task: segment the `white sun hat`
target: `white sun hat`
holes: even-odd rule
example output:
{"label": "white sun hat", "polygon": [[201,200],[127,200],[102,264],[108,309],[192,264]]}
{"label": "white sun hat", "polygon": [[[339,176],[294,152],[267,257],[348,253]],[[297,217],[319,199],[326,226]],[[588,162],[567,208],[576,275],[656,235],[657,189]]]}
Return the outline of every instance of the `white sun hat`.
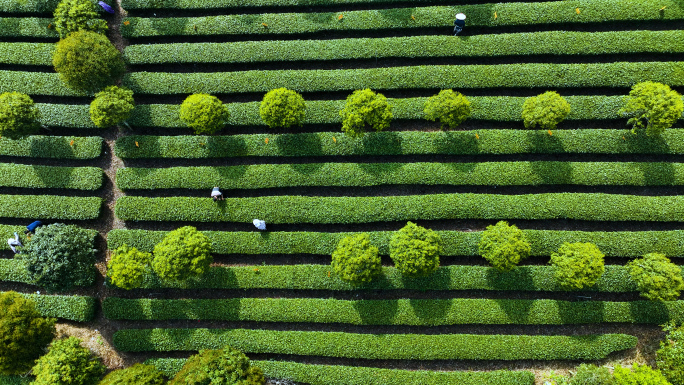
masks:
{"label": "white sun hat", "polygon": [[463,13],[459,13],[455,15],[456,19],[460,20],[464,20],[466,19],[466,15]]}

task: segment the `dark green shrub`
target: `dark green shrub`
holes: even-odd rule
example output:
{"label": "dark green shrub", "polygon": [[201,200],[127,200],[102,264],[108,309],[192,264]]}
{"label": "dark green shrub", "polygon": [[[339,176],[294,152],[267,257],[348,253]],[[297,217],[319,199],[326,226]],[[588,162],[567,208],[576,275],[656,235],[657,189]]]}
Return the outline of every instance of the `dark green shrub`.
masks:
{"label": "dark green shrub", "polygon": [[345,107],[339,112],[343,120],[342,125],[342,131],[352,137],[360,137],[364,135],[366,130],[366,125],[378,131],[388,128],[392,119],[391,106],[384,95],[376,93],[369,89],[357,90],[347,97]]}
{"label": "dark green shrub", "polygon": [[202,350],[196,355],[191,356],[176,375],[169,383],[169,385],[198,385],[215,384],[238,385],[264,385],[265,381],[262,370],[258,367],[254,366],[250,366],[250,361],[245,354],[227,345],[225,348],[217,350]]}
{"label": "dark green shrub", "polygon": [[35,284],[45,287],[49,291],[63,291],[68,290],[75,286],[84,286],[92,284],[96,275],[95,264],[95,252],[92,235],[86,230],[73,225],[68,225],[58,223],[37,228],[35,234],[16,257],[26,263],[28,272]]}
{"label": "dark green shrub", "polygon": [[78,91],[95,92],[118,81],[125,72],[125,65],[121,54],[104,35],[89,31],[78,31],[71,34],[58,42],[53,55],[53,63],[55,70],[68,87]]}
{"label": "dark green shrub", "polygon": [[30,385],[96,385],[105,372],[106,368],[101,362],[99,358],[92,355],[89,349],[82,347],[78,338],[70,337],[65,339],[54,341],[51,345],[47,354],[39,358],[32,370],[32,374],[36,377],[34,382]]}
{"label": "dark green shrub", "polygon": [[108,374],[98,385],[164,385],[166,382],[164,374],[155,367],[151,365],[136,364],[128,368],[116,370]]}
{"label": "dark green shrub", "polygon": [[640,258],[634,259],[627,264],[630,274],[637,285],[642,297],[652,300],[666,301],[671,300],[676,300],[679,296],[680,292],[684,287],[681,268],[673,263],[661,253],[649,253]]}
{"label": "dark green shrub", "polygon": [[193,129],[195,134],[199,135],[208,134],[214,134],[223,128],[226,124],[230,115],[228,109],[217,97],[206,94],[193,94],[186,98],[180,107],[180,119],[189,127]]}
{"label": "dark green shrub", "polygon": [[439,256],[442,251],[441,238],[435,231],[419,226],[409,221],[406,226],[396,232],[392,237],[389,245],[390,257],[394,262],[396,267],[403,275],[411,277],[425,276],[436,271],[440,264]]}
{"label": "dark green shrub", "polygon": [[663,325],[663,330],[668,333],[664,341],[660,341],[660,348],[656,353],[656,357],[657,367],[672,384],[677,385],[684,384],[684,326],[677,327],[673,322]]}
{"label": "dark green shrub", "polygon": [[25,373],[33,367],[35,360],[39,358],[55,335],[55,319],[43,318],[35,308],[35,302],[19,295],[15,292],[0,293],[0,374],[4,375],[21,374]]}
{"label": "dark green shrub", "polygon": [[18,139],[30,135],[36,134],[39,130],[41,126],[38,120],[40,119],[40,113],[33,101],[28,95],[17,92],[5,92],[0,95],[0,136],[12,139]]}
{"label": "dark green shrub", "polygon": [[104,20],[100,18],[95,5],[91,0],[62,0],[57,6],[54,12],[54,25],[55,29],[59,34],[60,38],[64,38],[70,33],[84,30],[99,33],[104,33],[108,28],[107,24]]}
{"label": "dark green shrub", "polygon": [[189,226],[185,226],[168,233],[163,240],[154,247],[154,256],[152,264],[154,270],[160,278],[167,280],[177,281],[200,277],[207,272],[213,260],[211,253],[211,244],[208,238],[194,227]]}
{"label": "dark green shrub", "polygon": [[104,128],[116,125],[128,119],[135,106],[133,92],[125,88],[121,88],[116,86],[109,86],[95,95],[95,99],[91,103],[89,110],[92,122],[98,127]]}
{"label": "dark green shrub", "polygon": [[279,88],[270,91],[265,95],[260,105],[259,112],[262,119],[270,128],[278,127],[290,127],[296,125],[300,126],[305,114],[306,104],[303,97],[295,91],[284,88]]}
{"label": "dark green shrub", "polygon": [[494,225],[490,225],[482,233],[478,246],[478,252],[495,267],[500,270],[505,271],[511,270],[518,265],[520,261],[528,257],[531,251],[531,247],[523,232],[514,225],[510,225],[505,221],[501,221]]}
{"label": "dark green shrub", "polygon": [[665,129],[670,127],[681,117],[684,110],[684,103],[681,95],[665,84],[647,81],[636,84],[633,87],[625,101],[625,105],[618,112],[626,117],[630,117],[627,124],[633,126],[632,132],[639,128],[646,128],[646,133],[648,136],[655,135],[660,135]]}
{"label": "dark green shrub", "polygon": [[441,129],[450,128],[454,128],[465,121],[471,114],[471,102],[463,95],[450,89],[440,91],[437,95],[435,95],[429,98],[426,103],[423,111],[427,120],[434,121],[439,120],[441,124]]}
{"label": "dark green shrub", "polygon": [[592,364],[581,364],[577,369],[576,374],[569,380],[569,385],[614,385],[615,381],[612,374],[608,368],[604,367],[598,367]]}
{"label": "dark green shrub", "polygon": [[107,266],[107,276],[109,283],[120,288],[128,290],[138,288],[142,285],[146,271],[150,268],[152,260],[152,253],[138,251],[135,247],[130,247],[124,245],[113,251],[111,258]]}
{"label": "dark green shrub", "polygon": [[604,272],[604,255],[597,246],[591,243],[569,243],[565,242],[559,249],[557,253],[551,254],[551,259],[550,263],[554,266],[555,277],[564,288],[575,290],[593,286]]}
{"label": "dark green shrub", "polygon": [[614,385],[671,385],[662,373],[654,369],[647,365],[642,365],[634,363],[631,370],[627,367],[623,368],[620,364],[615,366],[613,373],[615,381]]}
{"label": "dark green shrub", "polygon": [[530,97],[524,102],[522,112],[522,118],[526,128],[534,128],[538,126],[541,128],[550,130],[555,128],[557,124],[564,120],[569,113],[571,108],[569,103],[555,91],[548,91],[535,97]]}
{"label": "dark green shrub", "polygon": [[381,259],[378,254],[378,248],[370,244],[370,236],[365,233],[351,236],[341,239],[332,255],[332,267],[336,274],[338,274],[342,280],[352,283],[361,283],[370,282],[373,278],[381,273]]}

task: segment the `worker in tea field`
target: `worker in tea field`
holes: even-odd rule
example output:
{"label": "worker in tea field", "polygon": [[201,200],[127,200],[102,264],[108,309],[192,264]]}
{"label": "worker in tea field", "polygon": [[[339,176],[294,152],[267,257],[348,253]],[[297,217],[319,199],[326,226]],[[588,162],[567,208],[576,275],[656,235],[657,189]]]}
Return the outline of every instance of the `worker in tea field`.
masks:
{"label": "worker in tea field", "polygon": [[466,15],[462,13],[458,13],[455,17],[454,26],[454,36],[457,36],[463,29],[465,25],[465,23]]}
{"label": "worker in tea field", "polygon": [[212,189],[211,196],[214,201],[220,200],[224,200],[223,194],[220,192],[219,187],[215,187]]}
{"label": "worker in tea field", "polygon": [[14,253],[17,253],[17,251],[16,247],[23,247],[23,245],[20,241],[18,234],[15,231],[14,234],[14,238],[12,238],[8,239],[8,243],[11,249]]}
{"label": "worker in tea field", "polygon": [[262,220],[256,219],[253,220],[253,225],[259,230],[266,230],[266,222]]}
{"label": "worker in tea field", "polygon": [[41,221],[37,220],[26,226],[26,229],[25,234],[33,233],[35,230],[37,228],[43,225],[43,224]]}

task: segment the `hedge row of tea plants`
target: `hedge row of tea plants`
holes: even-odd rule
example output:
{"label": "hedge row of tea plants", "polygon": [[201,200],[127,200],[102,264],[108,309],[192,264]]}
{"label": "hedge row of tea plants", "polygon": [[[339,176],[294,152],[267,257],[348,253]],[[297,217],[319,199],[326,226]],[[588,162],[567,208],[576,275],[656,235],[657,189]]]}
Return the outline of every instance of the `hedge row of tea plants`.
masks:
{"label": "hedge row of tea plants", "polygon": [[33,165],[6,163],[0,163],[0,186],[5,187],[44,188],[57,188],[87,190],[96,190],[102,186],[103,176],[102,169],[97,167],[64,167]]}
{"label": "hedge row of tea plants", "polygon": [[77,197],[46,195],[0,195],[0,217],[9,218],[38,218],[51,220],[54,219],[69,219],[78,220],[95,219],[99,217],[102,202],[102,198],[98,197]]}
{"label": "hedge row of tea plants", "polygon": [[[260,367],[266,376],[273,378],[287,379],[312,385],[385,385],[389,383],[393,384],[416,385],[432,384],[449,385],[534,385],[534,374],[527,371],[513,371],[503,370],[482,372],[466,371],[413,371],[393,369],[384,369],[355,366],[325,365],[316,365],[279,361],[268,361],[250,360],[251,364]],[[187,359],[177,358],[157,358],[146,360],[145,364],[153,365],[171,379],[182,367]]]}
{"label": "hedge row of tea plants", "polygon": [[[663,83],[673,87],[684,85],[684,62],[630,62],[571,64],[531,63],[491,65],[459,65],[391,67],[381,68],[330,70],[259,70],[235,72],[197,73],[136,72],[127,74],[122,82],[135,93],[148,94],[186,94],[190,91],[198,93],[228,93],[267,92],[276,88],[283,87],[301,92],[334,91],[352,91],[358,89],[370,88],[378,90],[455,88],[460,89],[495,88],[524,88],[629,87],[644,79]],[[56,74],[43,74],[37,79],[27,78],[27,73],[0,71],[0,82],[7,82],[9,88],[33,94],[62,95],[68,90],[62,85],[56,86]],[[28,82],[19,88],[18,81]]]}
{"label": "hedge row of tea plants", "polygon": [[660,302],[649,301],[615,302],[594,301],[574,302],[551,300],[481,299],[439,299],[435,300],[415,299],[349,301],[332,299],[302,298],[278,298],[188,299],[169,300],[153,299],[129,299],[109,297],[103,301],[102,308],[106,318],[120,320],[208,320],[307,323],[336,323],[362,325],[417,325],[426,326],[472,324],[523,324],[527,325],[617,323],[660,324],[670,321],[680,324],[684,319],[684,301]]}
{"label": "hedge row of tea plants", "polygon": [[24,0],[20,1],[12,0],[0,0],[0,12],[5,13],[52,13],[57,6],[60,0]]}
{"label": "hedge row of tea plants", "polygon": [[[318,13],[271,13],[180,18],[147,18],[129,17],[124,19],[131,24],[120,29],[125,38],[171,35],[254,34],[287,34],[329,31],[406,29],[444,27],[452,26],[455,11],[468,14],[467,27],[484,26],[489,27],[540,24],[594,23],[612,21],[677,20],[684,19],[684,7],[675,0],[602,0],[596,1],[575,0],[527,3],[513,2],[507,3],[424,7]],[[658,11],[666,5],[664,12]],[[580,13],[575,12],[580,7]]]}
{"label": "hedge row of tea plants", "polygon": [[35,135],[15,140],[4,138],[0,138],[0,155],[7,156],[62,159],[93,159],[99,157],[102,151],[102,147],[103,141],[102,137],[44,136]]}
{"label": "hedge row of tea plants", "polygon": [[0,92],[10,92],[15,91],[33,95],[70,96],[86,96],[86,93],[77,91],[67,88],[63,81],[59,78],[59,74],[52,72],[36,72],[18,71],[0,70]]}
{"label": "hedge row of tea plants", "polygon": [[365,135],[361,140],[351,138],[340,132],[326,132],[291,134],[256,134],[221,136],[152,136],[130,135],[119,138],[115,144],[115,153],[120,158],[216,158],[246,156],[344,156],[379,155],[424,155],[529,154],[572,154],[583,153],[606,154],[684,154],[684,129],[668,129],[659,138],[631,134],[629,130],[601,129],[553,130],[550,135],[547,131],[537,130],[496,129],[492,130],[437,132],[404,131],[398,132],[380,132]]}
{"label": "hedge row of tea plants", "polygon": [[41,114],[41,123],[49,126],[71,127],[86,128],[96,128],[91,119],[89,111],[89,105],[48,104],[36,103],[36,106],[39,110]]}
{"label": "hedge row of tea plants", "polygon": [[[516,55],[580,55],[634,53],[678,53],[684,51],[684,31],[633,31],[599,32],[546,31],[529,33],[476,35],[464,40],[442,35],[377,38],[365,38],[317,40],[254,41],[223,43],[188,43],[133,45],[126,47],[125,56],[129,64],[172,63],[239,63],[337,60],[356,59],[457,57],[490,57]],[[45,62],[49,64],[49,47],[45,46]]]}
{"label": "hedge row of tea plants", "polygon": [[95,308],[97,302],[94,297],[83,296],[51,295],[30,294],[18,293],[22,296],[35,301],[36,310],[46,317],[52,317],[59,318],[81,322],[86,322],[92,320],[94,316]]}
{"label": "hedge row of tea plants", "polygon": [[[40,38],[45,39],[54,39],[56,43],[59,36],[55,30],[48,27],[54,20],[51,18],[47,18],[25,17],[21,18],[17,17],[0,17],[0,37]],[[18,0],[13,3],[19,4]]]}
{"label": "hedge row of tea plants", "polygon": [[540,162],[439,163],[321,163],[299,164],[273,164],[214,167],[126,168],[117,170],[116,183],[121,190],[139,189],[143,190],[162,189],[210,189],[216,185],[224,189],[253,189],[304,186],[355,186],[404,185],[474,185],[497,186],[524,185],[603,185],[626,186],[684,185],[684,163],[564,162]]}
{"label": "hedge row of tea plants", "polygon": [[[30,275],[26,268],[26,265],[21,261],[13,259],[0,259],[0,281],[7,281],[24,283],[28,284],[32,284],[33,280]],[[22,229],[18,229],[18,231],[26,230],[24,226]],[[6,245],[4,248],[9,249]]]}
{"label": "hedge row of tea plants", "polygon": [[[529,220],[562,219],[605,221],[684,221],[684,196],[642,196],[595,193],[555,193],[514,195],[480,194],[440,194],[374,197],[319,197],[297,196],[269,196],[249,198],[228,198],[218,203],[209,198],[181,197],[154,198],[130,196],[121,197],[116,202],[115,213],[119,219],[137,221],[251,222],[255,218],[260,218],[271,224],[290,223],[342,224],[420,220],[471,219],[524,219]],[[2,197],[0,197],[0,214],[2,214]],[[35,205],[30,208],[36,210]]]}
{"label": "hedge row of tea plants", "polygon": [[[264,7],[277,7],[302,6],[306,7],[315,6],[331,6],[382,3],[394,3],[398,2],[402,3],[406,0],[308,0],[304,3],[300,0],[221,0],[213,2],[204,0],[176,0],[172,2],[164,3],[157,0],[122,0],[122,8],[134,10],[154,8],[171,9],[233,8]],[[428,3],[433,4],[439,1],[429,0],[414,0],[413,3]]]}
{"label": "hedge row of tea plants", "polygon": [[52,55],[54,51],[55,45],[48,43],[32,43],[14,42],[10,43],[4,42],[0,42],[0,64],[7,64],[30,65],[48,66],[52,66]]}
{"label": "hedge row of tea plants", "polygon": [[539,360],[572,359],[596,360],[604,358],[612,352],[634,348],[638,337],[622,334],[571,336],[489,335],[446,334],[438,335],[392,334],[362,334],[335,332],[281,331],[241,329],[127,329],[117,331],[113,337],[113,344],[117,349],[127,352],[156,351],[183,351],[220,348],[229,345],[246,353],[292,354],[350,358],[431,360],[438,359],[505,360],[534,359]]}

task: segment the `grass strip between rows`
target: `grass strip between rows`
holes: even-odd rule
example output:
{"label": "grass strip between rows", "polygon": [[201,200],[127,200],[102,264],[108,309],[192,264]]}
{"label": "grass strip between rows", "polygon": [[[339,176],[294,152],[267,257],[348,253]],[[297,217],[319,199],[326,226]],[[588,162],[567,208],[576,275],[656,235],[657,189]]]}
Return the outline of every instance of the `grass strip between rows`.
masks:
{"label": "grass strip between rows", "polygon": [[103,173],[101,168],[95,167],[64,167],[50,166],[30,165],[7,163],[0,163],[0,186],[5,187],[44,188],[57,188],[87,190],[96,190],[102,186],[103,178]]}
{"label": "grass strip between rows", "polygon": [[112,338],[116,349],[127,352],[156,351],[184,351],[222,348],[229,345],[246,353],[262,353],[373,359],[401,359],[424,360],[449,359],[464,360],[517,360],[524,359],[547,360],[602,359],[612,352],[634,348],[638,337],[622,334],[571,336],[489,335],[446,334],[438,335],[396,334],[361,334],[336,332],[284,331],[238,329],[127,329],[117,331]]}
{"label": "grass strip between rows", "polygon": [[96,301],[94,297],[71,295],[73,296],[63,295],[46,295],[18,293],[23,297],[35,301],[37,310],[45,317],[49,317],[60,318],[74,321],[85,322],[92,320],[94,316]]}
{"label": "grass strip between rows", "polygon": [[0,155],[7,156],[62,159],[93,159],[99,157],[102,151],[103,138],[95,136],[87,137],[59,136],[43,136],[37,135],[15,140],[4,138],[0,138]]}
{"label": "grass strip between rows", "polygon": [[0,195],[0,217],[9,218],[29,218],[52,219],[69,219],[78,220],[95,219],[99,217],[102,202],[102,198],[98,197],[79,197],[44,195]]}
{"label": "grass strip between rows", "polygon": [[[532,220],[563,219],[601,221],[641,221],[684,222],[684,196],[642,196],[596,193],[553,193],[514,195],[480,194],[467,193],[463,194],[438,194],[371,197],[319,197],[297,196],[270,196],[247,198],[227,198],[216,203],[210,198],[178,197],[150,198],[146,197],[124,196],[116,200],[115,213],[120,220],[139,221],[250,222],[256,217],[275,224],[290,223],[343,224],[400,221],[461,219],[513,220],[518,219]],[[3,209],[0,196],[0,214]]]}

